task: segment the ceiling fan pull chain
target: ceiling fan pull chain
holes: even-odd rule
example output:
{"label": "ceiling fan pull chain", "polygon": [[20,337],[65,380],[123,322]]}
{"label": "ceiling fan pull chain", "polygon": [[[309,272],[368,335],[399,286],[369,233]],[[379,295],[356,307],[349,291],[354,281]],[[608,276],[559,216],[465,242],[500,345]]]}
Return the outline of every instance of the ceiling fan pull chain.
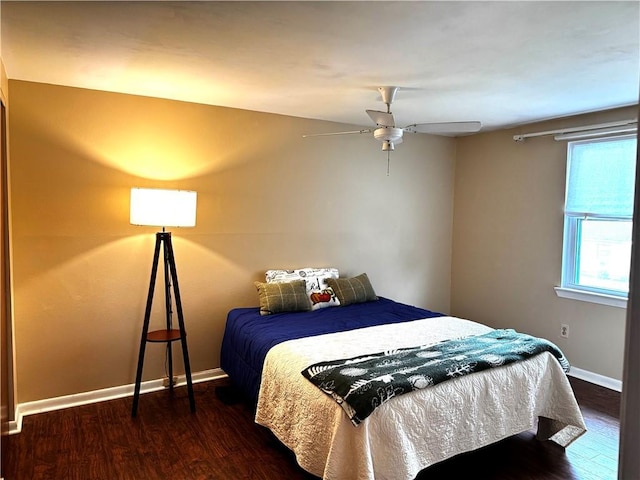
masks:
{"label": "ceiling fan pull chain", "polygon": [[387,176],[389,176],[390,168],[390,152],[388,149],[387,154]]}

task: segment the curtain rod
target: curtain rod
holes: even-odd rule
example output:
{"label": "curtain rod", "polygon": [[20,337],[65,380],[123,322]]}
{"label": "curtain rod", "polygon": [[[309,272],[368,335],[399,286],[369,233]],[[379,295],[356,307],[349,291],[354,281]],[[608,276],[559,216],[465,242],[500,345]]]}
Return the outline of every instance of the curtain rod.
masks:
{"label": "curtain rod", "polygon": [[618,127],[628,127],[625,131],[630,131],[637,128],[638,119],[631,119],[629,120],[625,120],[578,127],[574,127],[538,132],[515,135],[513,137],[514,141],[518,142],[522,142],[527,138],[551,135],[562,135],[580,132],[599,131],[598,134],[611,133],[615,132],[607,132],[606,129]]}

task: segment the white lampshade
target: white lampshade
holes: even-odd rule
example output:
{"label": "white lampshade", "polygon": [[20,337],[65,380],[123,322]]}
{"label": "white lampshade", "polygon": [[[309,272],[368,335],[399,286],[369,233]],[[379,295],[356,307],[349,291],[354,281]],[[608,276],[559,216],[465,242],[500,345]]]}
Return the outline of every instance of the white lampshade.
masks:
{"label": "white lampshade", "polygon": [[130,223],[136,225],[171,227],[194,227],[196,223],[196,213],[197,191],[157,189],[131,188]]}

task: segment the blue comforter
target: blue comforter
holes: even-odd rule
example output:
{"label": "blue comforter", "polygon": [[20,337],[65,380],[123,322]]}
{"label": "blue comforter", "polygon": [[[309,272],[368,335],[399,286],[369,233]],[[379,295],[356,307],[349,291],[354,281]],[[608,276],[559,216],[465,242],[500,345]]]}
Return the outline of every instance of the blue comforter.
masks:
{"label": "blue comforter", "polygon": [[221,350],[221,368],[227,373],[234,384],[253,402],[257,401],[263,364],[266,356],[271,347],[288,340],[391,323],[397,323],[426,318],[441,316],[443,314],[400,303],[381,297],[376,301],[304,312],[282,313],[264,316],[260,315],[258,307],[232,309],[228,314]]}

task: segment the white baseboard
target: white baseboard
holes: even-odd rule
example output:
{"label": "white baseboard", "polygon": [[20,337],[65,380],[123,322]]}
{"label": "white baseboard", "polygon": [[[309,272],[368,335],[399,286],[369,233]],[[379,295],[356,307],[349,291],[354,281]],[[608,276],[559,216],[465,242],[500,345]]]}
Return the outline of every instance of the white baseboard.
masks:
{"label": "white baseboard", "polygon": [[620,392],[622,391],[622,381],[618,380],[572,366],[571,367],[568,375],[609,389]]}
{"label": "white baseboard", "polygon": [[[52,398],[18,404],[15,415],[17,420],[9,422],[9,434],[19,433],[22,429],[22,420],[24,416],[34,414],[121,398],[133,395],[135,384],[126,385]],[[622,387],[622,382],[618,380],[598,374],[572,366],[568,375],[621,393]],[[192,374],[192,383],[198,383],[227,377],[223,370],[217,368]],[[148,393],[165,389],[162,385],[162,379],[149,380],[141,383],[141,393]],[[186,377],[182,374],[178,379],[177,386],[186,384]]]}
{"label": "white baseboard", "polygon": [[[22,421],[24,416],[67,408],[121,398],[129,396],[133,396],[135,384],[124,385],[75,394],[57,397],[18,404],[15,414],[16,420],[9,422],[9,434],[19,433],[22,429]],[[223,378],[227,376],[223,370],[217,368],[192,374],[192,383],[198,383]],[[140,394],[163,390],[162,379],[141,382]],[[186,375],[179,375],[176,386],[186,385]]]}

